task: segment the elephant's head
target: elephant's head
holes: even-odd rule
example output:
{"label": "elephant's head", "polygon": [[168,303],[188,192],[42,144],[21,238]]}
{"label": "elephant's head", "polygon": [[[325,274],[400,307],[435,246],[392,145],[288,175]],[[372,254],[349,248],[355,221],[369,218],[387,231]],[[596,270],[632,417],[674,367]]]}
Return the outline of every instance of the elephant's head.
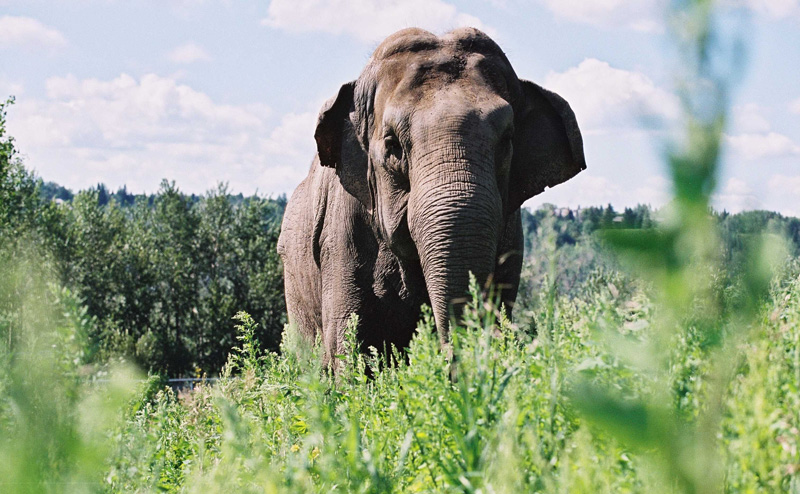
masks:
{"label": "elephant's head", "polygon": [[465,27],[440,37],[419,29],[407,29],[394,34],[379,45],[358,80],[343,85],[337,96],[328,101],[321,111],[315,135],[321,166],[335,167],[342,185],[372,212],[377,231],[404,266],[420,265],[441,338],[447,339],[449,319],[448,304],[466,293],[469,271],[484,281],[494,272],[498,246],[509,216],[517,211],[525,200],[574,176],[585,167],[581,136],[572,110],[563,98],[530,82],[518,79],[502,50],[485,33]]}

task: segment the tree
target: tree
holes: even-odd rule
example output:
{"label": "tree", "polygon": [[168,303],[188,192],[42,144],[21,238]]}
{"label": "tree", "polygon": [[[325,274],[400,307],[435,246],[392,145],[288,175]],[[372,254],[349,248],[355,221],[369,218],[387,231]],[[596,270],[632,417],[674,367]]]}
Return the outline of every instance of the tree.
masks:
{"label": "tree", "polygon": [[176,188],[175,183],[164,180],[155,199],[152,226],[148,231],[157,283],[156,289],[161,304],[151,321],[151,328],[158,328],[158,343],[166,353],[167,368],[162,369],[172,375],[180,375],[190,370],[192,361],[188,353],[187,343],[192,337],[190,331],[194,329],[197,310],[197,291],[199,262],[197,236],[199,219],[192,209],[190,201]]}
{"label": "tree", "polygon": [[10,98],[5,102],[0,104],[0,226],[7,237],[13,240],[17,235],[19,229],[32,224],[35,219],[35,213],[39,202],[35,177],[25,169],[17,155],[13,137],[6,135],[6,118],[8,106],[14,104],[14,99]]}
{"label": "tree", "polygon": [[601,220],[601,224],[603,228],[609,228],[614,227],[614,220],[616,217],[616,213],[613,208],[611,204],[608,204],[606,208],[603,211]]}

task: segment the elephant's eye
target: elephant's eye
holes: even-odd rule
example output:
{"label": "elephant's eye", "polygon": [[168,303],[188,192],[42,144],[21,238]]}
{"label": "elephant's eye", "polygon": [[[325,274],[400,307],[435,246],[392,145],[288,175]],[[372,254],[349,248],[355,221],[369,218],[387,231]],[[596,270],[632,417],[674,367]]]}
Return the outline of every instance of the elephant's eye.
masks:
{"label": "elephant's eye", "polygon": [[384,144],[386,152],[387,157],[392,156],[398,159],[402,159],[402,148],[400,143],[398,139],[395,135],[387,135],[384,139]]}

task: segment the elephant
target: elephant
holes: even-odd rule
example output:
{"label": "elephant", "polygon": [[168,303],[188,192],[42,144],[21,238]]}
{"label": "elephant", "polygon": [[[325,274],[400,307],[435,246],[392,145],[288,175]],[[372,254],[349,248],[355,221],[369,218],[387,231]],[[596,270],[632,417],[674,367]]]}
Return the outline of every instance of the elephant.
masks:
{"label": "elephant", "polygon": [[304,337],[322,342],[324,365],[335,368],[335,357],[344,353],[346,323],[354,312],[360,317],[356,335],[362,348],[406,347],[414,335],[422,304],[429,304],[441,345],[449,345],[451,316],[460,314],[472,272],[480,283],[494,282],[510,316],[519,286],[523,245],[520,209],[525,200],[571,178],[586,168],[582,138],[574,113],[565,99],[531,82],[518,78],[503,51],[490,37],[476,28],[459,28],[441,36],[416,28],[407,28],[387,37],[376,49],[358,78],[344,84],[320,110],[314,135],[318,151],[306,176],[287,203],[278,244],[284,267],[286,303],[289,321]]}

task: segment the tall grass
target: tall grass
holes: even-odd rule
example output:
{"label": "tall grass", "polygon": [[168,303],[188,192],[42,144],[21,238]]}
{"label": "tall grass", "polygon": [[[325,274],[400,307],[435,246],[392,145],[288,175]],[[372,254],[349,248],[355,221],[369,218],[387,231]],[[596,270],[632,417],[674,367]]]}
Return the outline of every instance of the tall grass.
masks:
{"label": "tall grass", "polygon": [[[476,284],[463,323],[454,329],[453,349],[458,365],[457,379],[451,379],[450,361],[441,354],[430,313],[425,315],[407,354],[388,366],[381,356],[357,353],[353,320],[341,373],[334,378],[320,368],[319,348],[308,344],[287,328],[281,355],[262,351],[253,337],[253,321],[244,314],[238,315],[240,342],[219,383],[179,395],[153,381],[132,390],[129,373],[109,382],[81,365],[80,326],[86,324],[79,301],[66,292],[43,286],[34,306],[54,308],[51,324],[19,331],[31,337],[2,359],[1,486],[2,492],[213,492],[233,489],[256,492],[685,492],[694,478],[724,492],[787,492],[798,487],[798,387],[800,383],[800,263],[786,264],[732,355],[734,379],[714,382],[715,354],[726,345],[711,344],[697,326],[678,325],[666,348],[668,368],[650,372],[641,367],[652,355],[624,351],[654,345],[661,317],[652,288],[618,278],[613,284],[601,279],[587,286],[583,297],[574,300],[545,290],[540,295],[537,337],[510,323],[484,298]],[[672,469],[684,468],[691,473],[699,461],[716,464],[707,476],[676,475]],[[709,450],[699,448],[704,428],[711,428]],[[709,425],[706,413],[719,418]],[[723,381],[722,392],[712,391]]]}
{"label": "tall grass", "polygon": [[[797,485],[798,346],[800,335],[800,269],[795,265],[782,283],[773,285],[773,296],[755,325],[753,342],[738,350],[736,379],[726,385],[719,402],[709,388],[714,362],[693,330],[674,335],[667,385],[623,360],[605,332],[624,341],[649,341],[658,322],[650,298],[637,288],[631,298],[619,299],[607,284],[596,284],[586,300],[553,299],[552,320],[541,321],[551,335],[531,338],[502,317],[473,285],[473,298],[463,323],[454,330],[453,348],[458,364],[458,378],[452,381],[449,360],[442,356],[429,314],[423,319],[406,357],[387,367],[380,357],[348,352],[340,375],[334,379],[319,368],[318,350],[298,340],[280,356],[245,347],[230,360],[229,375],[214,387],[203,387],[181,397],[166,389],[145,401],[121,432],[108,481],[110,490],[119,492],[167,490],[214,492],[234,488],[247,492],[643,492],[686,492],[696,477],[700,488],[730,492],[785,491]],[[698,463],[716,465],[706,476],[691,477]],[[701,451],[704,427],[712,427],[713,444]],[[249,322],[243,317],[241,335],[246,338]],[[704,414],[722,417],[710,426]]]}
{"label": "tall grass", "polygon": [[100,492],[105,489],[102,472],[108,470],[108,458],[113,446],[111,431],[124,423],[123,410],[128,400],[133,399],[136,373],[123,365],[109,365],[102,368],[90,368],[84,365],[90,349],[85,337],[92,323],[81,300],[69,291],[50,282],[46,265],[38,256],[18,251],[12,261],[0,262],[0,300],[4,317],[0,321],[3,342],[0,346],[0,491],[12,493],[65,492]]}

